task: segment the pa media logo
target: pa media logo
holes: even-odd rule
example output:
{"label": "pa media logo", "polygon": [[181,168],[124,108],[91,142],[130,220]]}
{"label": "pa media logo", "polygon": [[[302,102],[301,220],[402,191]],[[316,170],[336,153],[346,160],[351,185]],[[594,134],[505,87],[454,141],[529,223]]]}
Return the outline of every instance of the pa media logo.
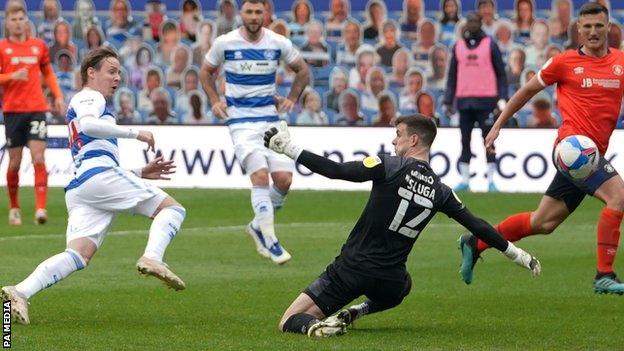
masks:
{"label": "pa media logo", "polygon": [[8,301],[3,301],[3,315],[2,322],[3,320],[2,335],[2,345],[3,349],[11,348],[11,300],[6,300]]}

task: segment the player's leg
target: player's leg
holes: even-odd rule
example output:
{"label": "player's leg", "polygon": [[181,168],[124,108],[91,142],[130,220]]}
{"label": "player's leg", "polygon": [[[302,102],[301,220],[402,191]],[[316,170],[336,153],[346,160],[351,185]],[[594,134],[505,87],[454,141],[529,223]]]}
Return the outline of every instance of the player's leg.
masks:
{"label": "player's leg", "polygon": [[47,145],[47,141],[37,140],[29,140],[28,144],[31,154],[34,171],[35,181],[34,180],[35,198],[35,223],[40,224],[44,224],[47,220],[47,215],[46,206],[48,185],[47,187],[48,175],[44,156]]}
{"label": "player's leg", "polygon": [[252,151],[245,159],[243,163],[245,168],[250,174],[250,180],[252,184],[251,195],[251,203],[254,213],[254,218],[248,227],[248,232],[255,240],[258,253],[266,257],[270,257],[272,261],[278,264],[282,264],[291,259],[291,255],[283,248],[276,237],[274,223],[274,209],[270,193],[269,163],[265,152]]}
{"label": "player's leg", "polygon": [[335,319],[328,318],[324,321],[325,316],[330,316],[351,301],[361,295],[363,291],[360,287],[363,281],[358,275],[351,274],[331,263],[323,273],[304,290],[287,309],[280,320],[278,327],[280,331],[306,334],[310,336],[329,336],[343,334],[346,330],[346,323]]}
{"label": "player's leg", "polygon": [[22,225],[18,193],[19,189],[19,171],[22,159],[23,146],[18,147],[12,147],[8,148],[9,161],[8,164],[6,177],[7,181],[7,190],[10,202],[9,217],[9,225]]}
{"label": "player's leg", "polygon": [[40,291],[53,285],[67,277],[74,272],[85,268],[99,247],[114,218],[114,213],[96,209],[82,203],[79,195],[80,189],[72,189],[66,193],[66,199],[69,215],[67,229],[67,249],[47,259],[38,265],[34,271],[25,279],[15,286],[7,286],[2,288],[3,297],[12,300],[12,315],[20,324],[30,324],[28,309],[28,299]]}
{"label": "player's leg", "polygon": [[[496,163],[496,153],[486,153],[486,157],[487,165],[486,175],[488,182],[488,192],[494,192],[498,191],[498,190],[494,182],[494,175],[497,168]],[[477,116],[478,123],[482,132],[482,137],[485,141],[485,138],[489,132],[492,126],[493,122],[490,118],[491,111],[487,110],[479,110],[475,112]]]}
{"label": "player's leg", "polygon": [[475,121],[473,118],[473,110],[459,110],[460,121],[459,125],[460,127],[462,148],[459,160],[459,171],[461,178],[461,182],[453,189],[456,191],[470,191],[469,183],[470,179],[470,174],[469,165],[472,154],[471,149],[471,139],[472,131]]}
{"label": "player's leg", "polygon": [[5,127],[6,147],[8,151],[9,159],[6,176],[7,180],[7,192],[9,196],[10,203],[9,216],[9,225],[18,225],[22,224],[18,194],[19,186],[19,171],[22,159],[22,151],[27,142],[28,125],[29,119],[26,115],[19,113],[7,113],[4,114]]}
{"label": "player's leg", "polygon": [[348,308],[341,311],[334,317],[329,318],[335,318],[347,324],[351,324],[357,319],[365,315],[380,312],[398,306],[409,293],[411,290],[412,282],[410,274],[406,273],[405,281],[397,281],[381,280],[377,279],[371,282],[369,289],[365,292],[367,299],[362,304],[353,305]]}
{"label": "player's leg", "polygon": [[613,269],[613,265],[619,244],[620,232],[620,227],[624,213],[624,182],[612,166],[602,157],[597,171],[592,174],[583,184],[587,189],[587,192],[604,202],[605,206],[601,212],[599,218],[597,225],[597,273],[595,277],[594,290],[599,293],[609,293],[624,294],[624,286],[616,276]]}
{"label": "player's leg", "polygon": [[292,181],[292,171],[271,171],[270,175],[273,183],[270,187],[269,192],[270,197],[275,211],[279,210],[283,205],[291,185]]}
{"label": "player's leg", "polygon": [[153,218],[150,228],[148,241],[143,256],[137,261],[137,268],[140,273],[153,276],[163,281],[167,286],[176,290],[181,290],[185,289],[185,283],[174,273],[169,268],[163,261],[165,251],[168,246],[175,237],[180,229],[186,215],[186,209],[171,197],[160,191],[158,195],[143,201],[138,204],[133,211],[140,214]]}

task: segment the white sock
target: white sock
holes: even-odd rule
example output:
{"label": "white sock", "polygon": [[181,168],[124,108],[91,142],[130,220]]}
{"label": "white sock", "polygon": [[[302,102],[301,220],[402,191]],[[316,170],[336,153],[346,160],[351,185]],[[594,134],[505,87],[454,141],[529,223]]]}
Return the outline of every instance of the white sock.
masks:
{"label": "white sock", "polygon": [[494,180],[493,177],[494,174],[496,170],[496,163],[494,162],[489,162],[491,163],[487,163],[487,167],[486,176],[489,184],[492,184]]}
{"label": "white sock", "polygon": [[68,248],[63,252],[51,257],[40,263],[30,275],[15,287],[17,291],[29,298],[38,292],[46,288],[51,286],[65,278],[75,271],[83,269],[86,265],[85,261],[79,253],[74,250]]}
{"label": "white sock", "polygon": [[459,164],[459,172],[462,179],[461,182],[468,185],[470,178],[469,163],[461,162]]}
{"label": "white sock", "polygon": [[275,211],[279,210],[283,205],[288,192],[284,192],[280,190],[273,184],[270,188],[269,190],[269,194],[274,210]]}
{"label": "white sock", "polygon": [[253,222],[255,226],[259,227],[264,237],[267,247],[271,247],[277,240],[274,229],[274,212],[273,205],[271,200],[269,187],[263,187],[253,186],[251,192],[251,202],[255,215]]}
{"label": "white sock", "polygon": [[165,250],[171,241],[176,235],[180,228],[186,214],[186,210],[182,207],[178,206],[168,206],[170,207],[163,208],[154,218],[150,228],[148,242],[143,256],[162,262]]}

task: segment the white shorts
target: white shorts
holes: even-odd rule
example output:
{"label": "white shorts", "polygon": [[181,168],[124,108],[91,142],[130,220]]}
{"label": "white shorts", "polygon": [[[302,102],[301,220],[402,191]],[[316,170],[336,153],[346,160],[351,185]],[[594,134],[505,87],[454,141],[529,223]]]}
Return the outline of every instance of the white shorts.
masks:
{"label": "white shorts", "polygon": [[294,161],[285,155],[279,154],[269,149],[264,146],[264,132],[272,127],[277,127],[279,122],[245,122],[243,123],[236,123],[229,125],[230,133],[234,147],[236,157],[242,167],[248,174],[252,174],[262,168],[268,168],[270,172],[274,172],[283,171],[292,173],[294,169]]}
{"label": "white shorts", "polygon": [[99,248],[117,213],[124,212],[151,217],[157,208],[168,195],[162,190],[138,177],[131,172],[118,167],[115,167],[93,176],[76,188],[66,191],[65,198],[69,216],[66,234],[66,243],[78,238],[86,237],[93,241]]}

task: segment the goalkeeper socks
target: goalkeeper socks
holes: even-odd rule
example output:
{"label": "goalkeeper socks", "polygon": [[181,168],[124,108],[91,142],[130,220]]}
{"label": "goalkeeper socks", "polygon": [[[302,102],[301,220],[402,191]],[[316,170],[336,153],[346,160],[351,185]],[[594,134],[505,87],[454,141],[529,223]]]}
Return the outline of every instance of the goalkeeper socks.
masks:
{"label": "goalkeeper socks", "polygon": [[53,285],[59,281],[65,278],[75,271],[83,269],[86,265],[85,261],[79,253],[74,250],[68,248],[63,252],[51,257],[39,264],[33,272],[23,281],[15,286],[17,291],[29,298],[38,292]]}
{"label": "goalkeeper socks", "polygon": [[459,164],[459,171],[461,178],[461,183],[466,184],[468,184],[470,179],[469,163],[461,162]]}
{"label": "goalkeeper socks", "polygon": [[619,243],[620,231],[619,229],[624,213],[610,208],[605,207],[601,212],[597,226],[597,269],[599,273],[606,273],[613,272],[613,265]]}
{"label": "goalkeeper socks", "polygon": [[273,184],[274,185],[270,186],[269,193],[272,205],[273,205],[274,211],[279,210],[283,205],[286,197],[288,193],[288,191],[283,191],[279,189]]}
{"label": "goalkeeper socks", "polygon": [[253,224],[259,228],[264,237],[267,248],[270,248],[277,240],[274,229],[274,212],[272,202],[270,196],[270,192],[269,187],[253,186],[251,192],[251,202],[255,215],[253,222]]}
{"label": "goalkeeper socks", "polygon": [[306,334],[310,326],[320,321],[317,318],[309,314],[303,313],[297,313],[289,317],[283,325],[282,330],[284,332],[288,332]]}
{"label": "goalkeeper socks", "polygon": [[143,256],[162,262],[165,250],[171,241],[176,235],[180,228],[182,223],[185,219],[186,211],[182,206],[170,206],[169,207],[163,208],[154,218],[150,228],[148,242]]}
{"label": "goalkeeper socks", "polygon": [[[513,242],[517,241],[525,237],[533,234],[533,231],[531,227],[531,212],[524,212],[522,213],[514,214],[504,220],[495,227],[498,232],[507,240]],[[477,240],[477,252],[482,252],[490,246],[482,240]]]}
{"label": "goalkeeper socks", "polygon": [[19,188],[19,170],[13,170],[9,169],[7,172],[7,185],[10,202],[10,208],[19,208],[18,190]]}
{"label": "goalkeeper socks", "polygon": [[34,183],[35,187],[35,196],[36,200],[35,209],[46,209],[46,202],[48,186],[47,185],[48,179],[48,175],[45,164],[34,164],[35,179]]}

